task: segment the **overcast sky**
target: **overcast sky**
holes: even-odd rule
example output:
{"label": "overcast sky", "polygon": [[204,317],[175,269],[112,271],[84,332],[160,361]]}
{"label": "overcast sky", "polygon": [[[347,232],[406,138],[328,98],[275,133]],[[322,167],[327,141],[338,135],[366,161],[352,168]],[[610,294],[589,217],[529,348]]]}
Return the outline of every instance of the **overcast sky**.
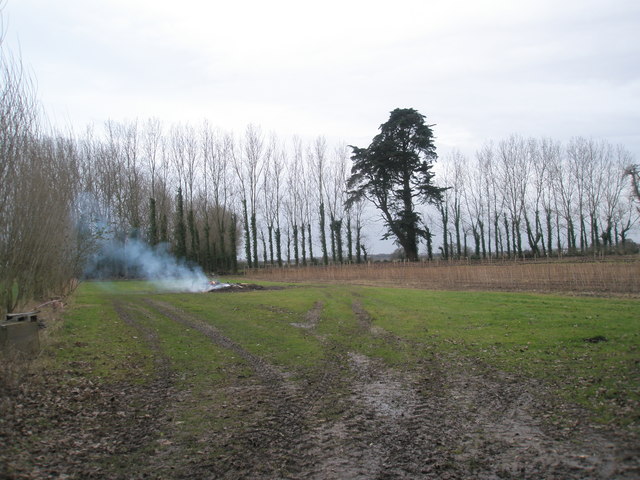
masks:
{"label": "overcast sky", "polygon": [[168,122],[183,120],[198,122],[205,118],[215,125],[240,132],[250,122],[285,137],[294,133],[312,137],[320,134],[365,147],[395,107],[415,107],[433,124],[440,153],[456,147],[471,156],[488,139],[500,140],[512,133],[566,139],[579,135],[623,143],[639,158],[640,146],[640,0],[435,1],[431,0],[357,1],[341,0],[324,2],[229,0],[224,2],[197,0],[7,0],[4,11],[7,45],[15,52],[17,48],[38,82],[38,95],[53,123],[62,126],[156,116]]}
{"label": "overcast sky", "polygon": [[220,128],[241,133],[250,122],[286,138],[295,133],[308,138],[324,135],[330,140],[366,147],[394,107],[416,108],[433,124],[441,157],[455,148],[472,157],[487,139],[500,140],[513,133],[566,141],[577,135],[623,144],[640,160],[640,0],[537,0],[533,1],[431,0],[326,0],[322,2],[233,0],[7,0],[3,13],[7,47],[20,55],[37,81],[38,95],[51,122],[62,129],[71,126],[81,132],[88,123],[156,117],[168,123],[179,121],[201,122],[205,118]]}

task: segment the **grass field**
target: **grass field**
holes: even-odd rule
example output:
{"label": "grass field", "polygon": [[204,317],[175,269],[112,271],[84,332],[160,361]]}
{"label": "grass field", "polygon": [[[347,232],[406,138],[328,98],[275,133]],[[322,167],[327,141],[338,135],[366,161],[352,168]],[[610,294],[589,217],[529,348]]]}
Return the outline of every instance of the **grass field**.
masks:
{"label": "grass field", "polygon": [[[413,441],[417,452],[425,446],[402,436],[409,430],[427,436],[439,430],[445,444],[430,452],[434,474],[444,468],[461,478],[474,472],[517,472],[534,442],[539,450],[547,435],[563,439],[540,465],[550,469],[560,454],[572,458],[570,443],[605,428],[619,438],[618,450],[632,447],[627,438],[636,439],[640,422],[640,319],[637,299],[573,297],[522,293],[434,291],[345,285],[279,284],[281,288],[238,293],[160,293],[144,282],[82,283],[59,328],[51,327],[43,353],[32,367],[48,373],[48,378],[12,386],[16,400],[5,402],[4,436],[15,435],[6,473],[17,475],[56,471],[73,475],[98,474],[126,477],[130,473],[164,476],[173,468],[182,475],[200,475],[205,468],[263,479],[276,475],[295,477],[336,463],[330,456],[341,450],[338,470],[347,479],[382,471],[370,458],[366,467],[359,463],[370,441],[380,449],[372,452],[406,475],[419,470],[425,451],[408,460],[395,452],[394,444]],[[512,444],[521,432],[528,432],[529,443],[513,447],[512,457],[496,462],[491,453],[497,445]],[[416,412],[426,410],[457,418],[426,426]],[[83,464],[70,466],[62,458],[65,449],[76,451]],[[506,430],[500,410],[517,412],[508,417],[521,423]],[[87,438],[79,445],[67,439],[75,429]],[[601,468],[610,461],[589,456],[590,468]],[[406,407],[401,421],[382,419]],[[60,403],[74,420],[60,419]],[[568,465],[557,471],[576,479]],[[299,459],[312,454],[318,459],[301,464]],[[289,457],[305,444],[307,454]],[[30,415],[28,395],[35,397]],[[364,473],[349,470],[356,463]],[[349,437],[350,444],[333,445]],[[47,393],[36,390],[40,381]]]}

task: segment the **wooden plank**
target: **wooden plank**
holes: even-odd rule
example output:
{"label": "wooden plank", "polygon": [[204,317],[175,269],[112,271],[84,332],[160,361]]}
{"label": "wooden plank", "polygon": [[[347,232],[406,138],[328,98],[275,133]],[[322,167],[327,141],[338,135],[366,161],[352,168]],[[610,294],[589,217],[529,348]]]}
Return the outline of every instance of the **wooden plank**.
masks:
{"label": "wooden plank", "polygon": [[37,322],[37,315],[38,311],[31,311],[33,312],[11,313],[6,315],[6,321],[26,321]]}

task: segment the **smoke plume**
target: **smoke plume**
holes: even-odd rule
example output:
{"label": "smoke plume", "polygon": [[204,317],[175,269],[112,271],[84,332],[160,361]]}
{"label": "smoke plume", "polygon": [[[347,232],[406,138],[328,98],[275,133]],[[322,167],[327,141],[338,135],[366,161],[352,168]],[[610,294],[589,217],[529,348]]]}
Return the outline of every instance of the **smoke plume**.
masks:
{"label": "smoke plume", "polygon": [[142,279],[150,281],[160,290],[180,292],[200,292],[206,289],[209,282],[201,267],[175,258],[168,250],[168,245],[162,244],[153,247],[138,238],[128,238],[123,241],[111,238],[101,240],[96,251],[89,259],[84,270],[84,277],[90,279],[112,279],[116,278],[137,279]]}

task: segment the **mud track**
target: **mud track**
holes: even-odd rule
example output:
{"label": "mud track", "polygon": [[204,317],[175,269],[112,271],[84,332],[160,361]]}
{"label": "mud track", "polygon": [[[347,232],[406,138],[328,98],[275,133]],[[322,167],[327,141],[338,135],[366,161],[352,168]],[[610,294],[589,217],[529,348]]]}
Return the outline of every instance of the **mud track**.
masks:
{"label": "mud track", "polygon": [[[209,441],[225,446],[225,454],[211,460],[205,467],[193,465],[198,475],[223,478],[387,479],[398,478],[517,478],[521,479],[558,478],[635,478],[640,472],[633,447],[622,439],[612,439],[588,426],[573,425],[572,431],[544,423],[552,414],[541,386],[517,378],[467,365],[453,367],[444,359],[434,358],[423,363],[418,371],[400,371],[359,353],[348,351],[314,332],[322,320],[323,303],[319,302],[305,315],[304,322],[291,324],[317,336],[325,348],[324,364],[320,374],[295,381],[285,372],[244,349],[207,323],[168,304],[149,300],[150,305],[172,319],[200,332],[220,346],[230,350],[247,361],[259,379],[256,385],[246,388],[241,400],[265,415],[242,431]],[[404,342],[376,326],[356,298],[352,307],[361,330],[392,343]]]}
{"label": "mud track", "polygon": [[[6,478],[129,478],[292,479],[495,479],[499,478],[528,479],[640,478],[639,450],[635,439],[592,425],[580,412],[564,410],[540,384],[457,359],[428,353],[415,369],[392,368],[381,361],[347,349],[316,332],[322,323],[323,303],[318,301],[300,322],[291,325],[318,339],[324,351],[323,364],[311,373],[297,377],[248,350],[199,317],[159,300],[148,298],[134,304],[116,300],[114,306],[122,320],[134,327],[153,353],[154,377],[146,387],[92,385],[85,402],[68,408],[72,414],[58,418],[56,425],[38,429],[41,441],[25,442],[25,447],[42,446],[35,452],[31,451],[4,470]],[[212,433],[204,432],[192,441],[199,446],[196,453],[179,438],[172,416],[193,404],[188,391],[177,390],[170,360],[163,352],[156,334],[142,319],[159,314],[202,335],[218,347],[241,359],[254,374],[221,387],[230,405],[208,404],[222,416],[225,408],[242,415],[232,428]],[[355,296],[352,307],[360,333],[400,346],[408,342],[377,327]],[[15,414],[0,424],[4,442],[12,440],[11,428],[33,432],[36,422],[26,423]],[[101,407],[106,413],[91,420],[87,412]],[[555,414],[570,419],[557,425],[550,420]],[[429,353],[429,345],[413,344],[409,347]],[[38,403],[24,404],[19,408],[38,410]],[[125,404],[142,406],[118,414]],[[62,402],[66,401],[65,392],[57,392]],[[71,459],[65,448],[73,446]],[[127,463],[127,458],[135,458],[135,464]],[[43,413],[53,419],[54,412]]]}

